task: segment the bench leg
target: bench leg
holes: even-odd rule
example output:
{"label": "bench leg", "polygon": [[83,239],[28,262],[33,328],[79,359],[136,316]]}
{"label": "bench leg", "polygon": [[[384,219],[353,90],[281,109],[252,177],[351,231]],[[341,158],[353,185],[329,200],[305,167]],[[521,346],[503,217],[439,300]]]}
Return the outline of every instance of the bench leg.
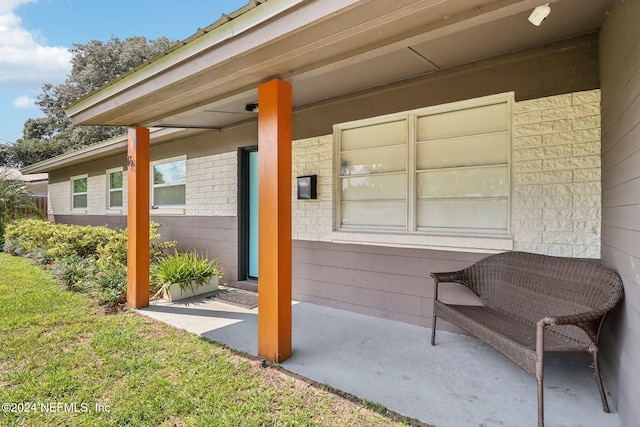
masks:
{"label": "bench leg", "polygon": [[544,391],[543,387],[544,371],[544,328],[545,324],[542,321],[537,324],[536,347],[536,357],[535,362],[536,368],[535,373],[537,384],[538,406],[538,427],[544,427]]}
{"label": "bench leg", "polygon": [[437,317],[435,316],[433,316],[432,326],[431,345],[434,346],[435,344],[436,325],[436,321]]}
{"label": "bench leg", "polygon": [[604,390],[600,373],[598,357],[598,351],[593,353],[594,363],[594,368],[596,379],[600,394],[603,406],[604,412],[609,413],[610,411],[607,400]]}
{"label": "bench leg", "polygon": [[537,382],[538,404],[538,427],[544,427],[544,400],[543,393],[544,395],[543,388],[543,378],[537,378]]}

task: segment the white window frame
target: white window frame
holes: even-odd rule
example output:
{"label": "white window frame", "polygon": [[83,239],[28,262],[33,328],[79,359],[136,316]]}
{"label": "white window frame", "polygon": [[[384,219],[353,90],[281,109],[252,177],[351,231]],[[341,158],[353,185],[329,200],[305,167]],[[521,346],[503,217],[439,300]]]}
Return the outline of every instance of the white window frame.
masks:
{"label": "white window frame", "polygon": [[[124,171],[122,167],[107,169],[105,173],[106,175],[106,206],[109,211],[119,211],[121,212],[124,206]],[[122,173],[123,179],[122,183],[122,187],[118,188],[111,188],[111,184],[110,175],[118,172]],[[111,193],[120,191],[122,194],[122,206],[111,206]]]}
{"label": "white window frame", "polygon": [[[70,177],[70,204],[72,212],[78,212],[82,213],[87,211],[89,203],[88,202],[88,188],[89,190],[88,174],[81,174],[83,175],[78,175]],[[87,192],[74,193],[74,182],[81,179],[85,179],[87,182]],[[87,199],[87,206],[83,207],[75,207],[74,201],[75,201],[74,197],[80,195],[85,195]]]}
{"label": "white window frame", "polygon": [[[473,248],[479,251],[496,251],[512,249],[513,245],[511,218],[513,189],[511,152],[512,142],[514,92],[505,93],[382,116],[335,125],[334,130],[335,187],[334,191],[336,203],[335,210],[333,241],[340,243],[354,243],[406,247],[419,247],[440,248],[444,247],[448,250],[465,250]],[[417,117],[495,104],[506,103],[508,111],[507,123],[508,143],[507,175],[508,183],[506,232],[500,233],[483,232],[480,228],[475,231],[462,233],[449,229],[440,229],[419,230],[417,226],[417,130]],[[406,119],[408,124],[407,167],[407,225],[406,230],[390,229],[386,230],[380,227],[362,229],[342,227],[341,198],[341,132],[344,130],[399,120]]]}
{"label": "white window frame", "polygon": [[[185,170],[187,165],[187,156],[185,155],[175,157],[160,159],[150,163],[150,190],[151,214],[158,215],[163,215],[167,214],[171,215],[180,214],[184,214],[186,205],[186,199],[187,177],[185,172],[185,178],[183,184],[168,184],[154,185],[154,168],[156,165],[180,161],[185,161]],[[154,189],[164,187],[176,186],[178,185],[184,185],[185,191],[185,204],[175,205],[155,205]]]}

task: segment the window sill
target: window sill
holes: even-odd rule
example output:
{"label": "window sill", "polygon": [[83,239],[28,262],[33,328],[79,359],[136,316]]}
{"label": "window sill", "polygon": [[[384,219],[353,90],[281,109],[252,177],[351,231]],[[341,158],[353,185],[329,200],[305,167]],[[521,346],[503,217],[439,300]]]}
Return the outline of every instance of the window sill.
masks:
{"label": "window sill", "polygon": [[122,209],[107,209],[106,211],[106,215],[122,215]]}
{"label": "window sill", "polygon": [[393,247],[426,249],[461,252],[495,253],[513,250],[513,236],[475,236],[419,234],[415,233],[385,233],[363,232],[335,231],[331,237],[333,243],[352,244]]}
{"label": "window sill", "polygon": [[150,215],[152,216],[156,216],[181,215],[185,215],[185,209],[183,208],[159,208],[155,209],[151,209],[150,211]]}

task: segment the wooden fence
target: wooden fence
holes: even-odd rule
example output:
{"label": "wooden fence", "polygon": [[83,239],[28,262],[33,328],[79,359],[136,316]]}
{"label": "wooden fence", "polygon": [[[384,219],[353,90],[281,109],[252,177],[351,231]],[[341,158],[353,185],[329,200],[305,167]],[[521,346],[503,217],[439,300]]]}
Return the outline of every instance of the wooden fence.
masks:
{"label": "wooden fence", "polygon": [[[48,198],[46,195],[42,196],[38,195],[33,195],[29,196],[24,196],[27,200],[31,201],[42,214],[44,218],[47,218],[48,210]],[[16,208],[16,211],[30,217],[31,211],[29,210]]]}

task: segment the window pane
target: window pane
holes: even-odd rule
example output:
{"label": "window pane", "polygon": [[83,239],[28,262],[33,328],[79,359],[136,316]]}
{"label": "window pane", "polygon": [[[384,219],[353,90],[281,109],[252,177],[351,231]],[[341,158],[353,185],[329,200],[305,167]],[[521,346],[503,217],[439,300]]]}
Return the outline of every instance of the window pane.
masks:
{"label": "window pane", "polygon": [[406,169],[406,146],[393,146],[391,147],[384,147],[367,150],[360,150],[343,153],[341,159],[341,175],[352,175],[376,173],[386,172],[403,171]]}
{"label": "window pane", "polygon": [[111,191],[109,195],[110,199],[109,200],[109,206],[112,208],[118,207],[122,207],[123,205],[123,192],[121,191]]}
{"label": "window pane", "polygon": [[123,172],[121,171],[117,171],[115,172],[111,172],[109,175],[109,188],[112,189],[122,188],[123,186]]}
{"label": "window pane", "polygon": [[401,121],[390,122],[372,125],[351,129],[346,129],[341,132],[341,150],[345,151],[357,149],[379,147],[389,145],[402,144],[406,144],[407,136],[407,127],[406,120],[399,120]]}
{"label": "window pane", "polygon": [[418,201],[418,216],[417,221],[418,227],[435,227],[471,229],[471,228],[490,229],[497,229],[501,231],[505,231],[507,227],[507,222],[508,204],[506,199],[501,200],[422,200]]}
{"label": "window pane", "polygon": [[451,169],[420,172],[417,176],[418,198],[444,198],[477,197],[507,197],[509,186],[507,166]]}
{"label": "window pane", "polygon": [[508,136],[507,132],[499,134],[493,134],[459,138],[425,143],[418,143],[417,148],[417,169],[425,169],[481,165],[502,164],[508,163]]}
{"label": "window pane", "polygon": [[403,230],[406,226],[406,201],[344,201],[341,206],[342,210],[341,213],[342,219],[341,224],[343,227],[356,226],[366,226],[370,228],[381,227],[401,227]]}
{"label": "window pane", "polygon": [[406,174],[402,173],[397,174],[390,174],[341,178],[342,189],[341,200],[364,200],[397,199],[406,200]]}
{"label": "window pane", "polygon": [[154,188],[154,205],[158,206],[175,205],[185,205],[185,185],[174,185],[176,186],[171,186],[156,188]]}
{"label": "window pane", "polygon": [[173,162],[159,164],[153,165],[153,184],[169,184],[184,183],[186,175],[186,161],[184,160],[173,161]]}
{"label": "window pane", "polygon": [[418,140],[429,140],[484,133],[503,131],[508,129],[508,103],[490,105],[420,117],[418,120]]}
{"label": "window pane", "polygon": [[83,208],[87,208],[87,195],[85,194],[83,195],[74,195],[73,198],[73,207],[74,209]]}
{"label": "window pane", "polygon": [[87,178],[80,178],[82,179],[77,179],[73,180],[73,193],[86,193],[87,191]]}

